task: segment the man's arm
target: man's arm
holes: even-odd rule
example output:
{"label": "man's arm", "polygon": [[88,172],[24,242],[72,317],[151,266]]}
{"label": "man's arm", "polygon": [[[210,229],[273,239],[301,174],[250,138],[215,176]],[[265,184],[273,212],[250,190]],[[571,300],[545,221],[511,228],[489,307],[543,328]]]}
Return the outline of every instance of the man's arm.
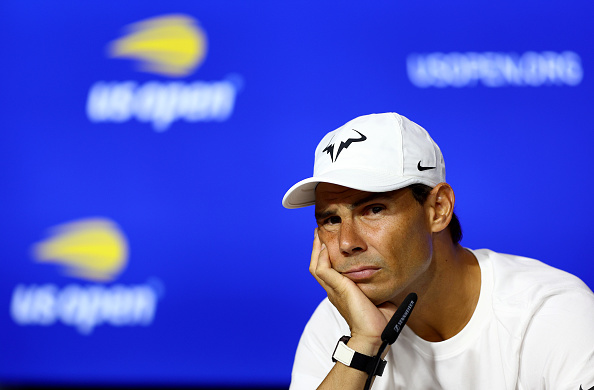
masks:
{"label": "man's arm", "polygon": [[[381,344],[381,333],[396,310],[395,304],[385,303],[377,307],[366,297],[356,284],[333,269],[325,245],[321,243],[316,228],[310,265],[310,272],[327,292],[329,300],[338,310],[349,326],[351,334],[351,338],[347,344],[350,348],[360,353],[370,356],[377,354]],[[343,390],[363,388],[368,376],[366,373],[337,362],[318,389],[338,389]],[[388,350],[386,349],[384,357]]]}
{"label": "man's arm", "polygon": [[[364,372],[347,366],[339,362],[337,362],[321,384],[317,389],[363,389],[368,378],[368,374]],[[357,338],[354,342],[352,338],[348,343],[349,347],[358,352],[370,356],[375,356],[379,348],[364,341],[360,343]]]}

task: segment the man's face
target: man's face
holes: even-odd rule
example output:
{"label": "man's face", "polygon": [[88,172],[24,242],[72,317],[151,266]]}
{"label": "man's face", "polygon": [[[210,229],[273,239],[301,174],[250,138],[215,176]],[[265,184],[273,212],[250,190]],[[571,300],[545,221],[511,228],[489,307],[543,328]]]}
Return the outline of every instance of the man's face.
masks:
{"label": "man's face", "polygon": [[320,183],[316,190],[315,212],[320,240],[326,245],[333,269],[355,282],[367,297],[376,305],[395,299],[399,295],[421,288],[428,282],[432,253],[432,237],[427,209],[418,203],[407,188],[391,192],[381,193],[365,192],[327,183]]}

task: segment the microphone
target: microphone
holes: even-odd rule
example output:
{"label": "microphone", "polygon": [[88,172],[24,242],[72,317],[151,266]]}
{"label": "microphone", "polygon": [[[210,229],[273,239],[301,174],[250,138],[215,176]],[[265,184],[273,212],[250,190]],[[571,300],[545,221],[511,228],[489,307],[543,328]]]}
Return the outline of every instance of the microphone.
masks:
{"label": "microphone", "polygon": [[381,356],[388,344],[393,344],[396,340],[404,327],[416,303],[418,298],[416,293],[409,293],[396,311],[381,334],[382,343],[378,352],[372,362],[373,369],[370,374],[369,374],[363,390],[369,390],[371,386],[371,381],[377,371],[380,364]]}
{"label": "microphone", "polygon": [[417,301],[417,293],[409,293],[407,296],[398,308],[382,333],[381,338],[382,342],[388,342],[390,345],[394,343],[398,337],[407,321]]}

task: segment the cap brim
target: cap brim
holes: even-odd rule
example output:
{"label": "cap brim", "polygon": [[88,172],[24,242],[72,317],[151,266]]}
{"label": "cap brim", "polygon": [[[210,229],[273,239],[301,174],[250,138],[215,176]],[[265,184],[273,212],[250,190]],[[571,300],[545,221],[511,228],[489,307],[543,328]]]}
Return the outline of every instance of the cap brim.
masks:
{"label": "cap brim", "polygon": [[426,177],[417,177],[413,176],[405,177],[388,173],[380,174],[376,172],[360,171],[349,169],[331,171],[326,174],[305,179],[292,186],[284,195],[282,203],[285,208],[292,209],[304,207],[315,204],[315,190],[317,185],[321,182],[334,184],[366,192],[384,192],[396,190],[410,185],[419,183],[428,185],[433,187],[439,183],[428,180]]}

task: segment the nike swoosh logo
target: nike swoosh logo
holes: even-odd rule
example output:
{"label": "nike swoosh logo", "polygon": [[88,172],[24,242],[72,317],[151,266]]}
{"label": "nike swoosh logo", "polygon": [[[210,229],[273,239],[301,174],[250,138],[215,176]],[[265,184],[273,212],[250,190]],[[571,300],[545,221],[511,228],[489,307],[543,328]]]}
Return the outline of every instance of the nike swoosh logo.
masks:
{"label": "nike swoosh logo", "polygon": [[421,161],[419,161],[417,165],[417,167],[419,171],[423,171],[431,169],[435,169],[437,167],[425,167],[421,166]]}
{"label": "nike swoosh logo", "polygon": [[[589,389],[587,390],[594,390],[594,386]],[[581,384],[580,386],[580,390],[583,390]]]}

